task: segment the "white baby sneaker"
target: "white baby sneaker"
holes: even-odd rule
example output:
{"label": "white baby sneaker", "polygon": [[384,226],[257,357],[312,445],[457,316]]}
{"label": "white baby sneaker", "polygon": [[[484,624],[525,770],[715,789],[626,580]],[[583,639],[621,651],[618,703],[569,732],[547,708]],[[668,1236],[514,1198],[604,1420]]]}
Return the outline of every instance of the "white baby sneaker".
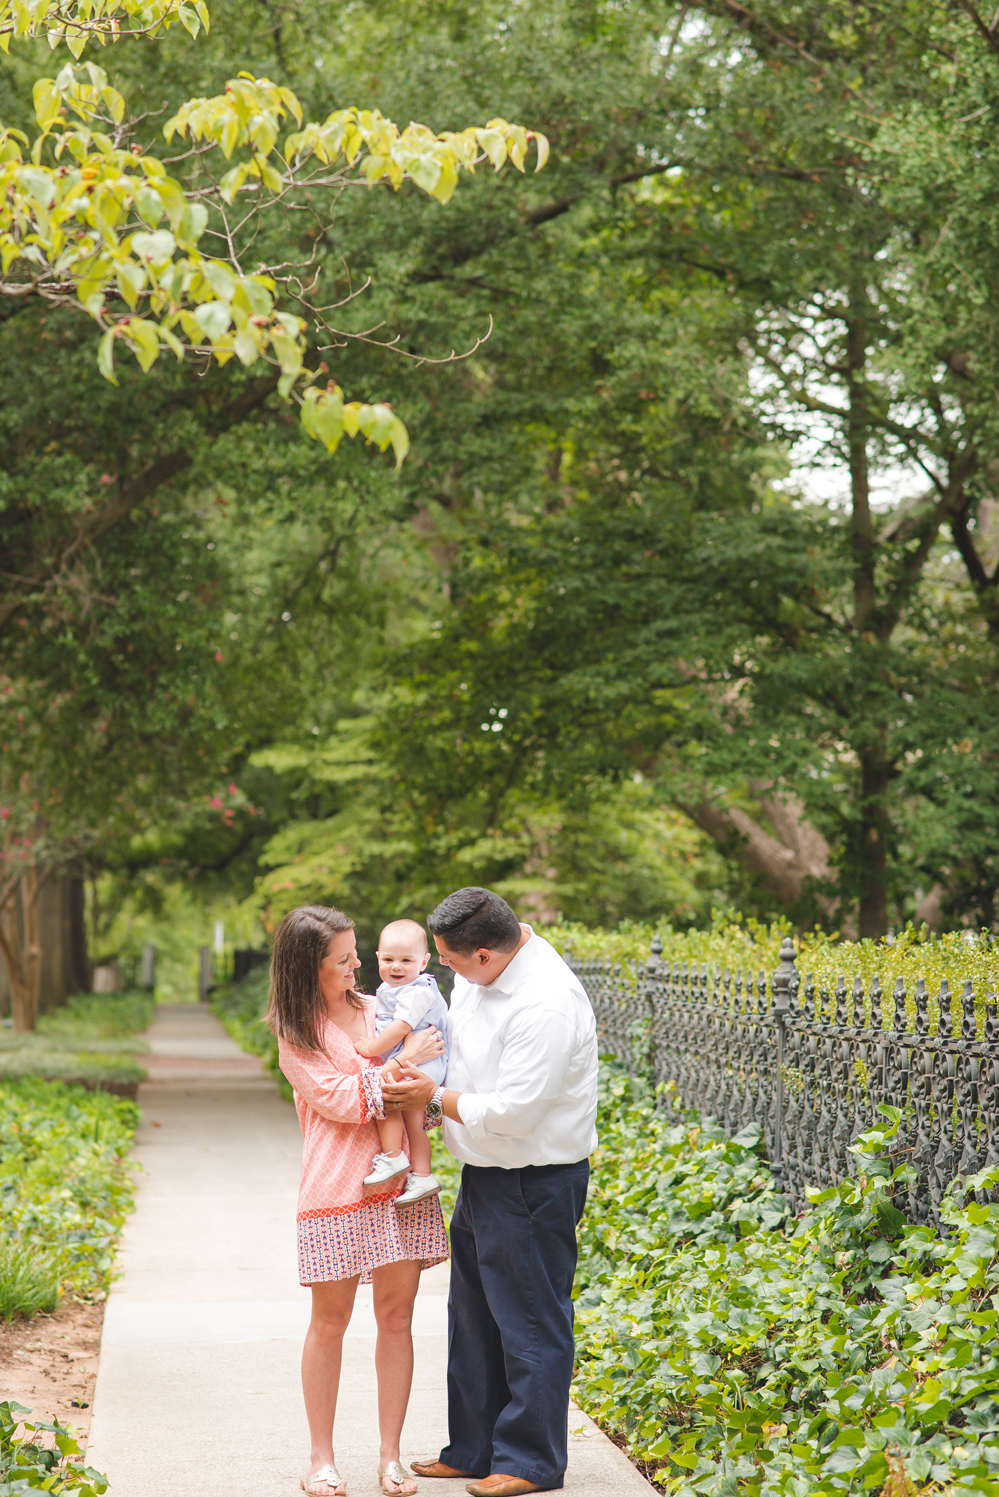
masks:
{"label": "white baby sneaker", "polygon": [[404,1153],[394,1157],[380,1152],[374,1159],[372,1171],[363,1181],[365,1186],[375,1186],[383,1184],[395,1178],[409,1169],[409,1162]]}
{"label": "white baby sneaker", "polygon": [[404,1191],[395,1198],[395,1205],[406,1204],[440,1193],[442,1186],[433,1174],[422,1176],[411,1172],[408,1177]]}

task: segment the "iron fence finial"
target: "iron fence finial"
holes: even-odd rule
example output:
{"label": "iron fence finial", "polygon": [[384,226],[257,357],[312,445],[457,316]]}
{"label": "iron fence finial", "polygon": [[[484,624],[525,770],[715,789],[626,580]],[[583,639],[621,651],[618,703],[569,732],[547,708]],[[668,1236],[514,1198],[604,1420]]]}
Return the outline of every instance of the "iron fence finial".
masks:
{"label": "iron fence finial", "polygon": [[784,938],[779,952],[779,964],[773,975],[772,986],[775,1014],[786,1015],[789,1006],[792,983],[800,980],[795,963],[795,946],[790,936]]}

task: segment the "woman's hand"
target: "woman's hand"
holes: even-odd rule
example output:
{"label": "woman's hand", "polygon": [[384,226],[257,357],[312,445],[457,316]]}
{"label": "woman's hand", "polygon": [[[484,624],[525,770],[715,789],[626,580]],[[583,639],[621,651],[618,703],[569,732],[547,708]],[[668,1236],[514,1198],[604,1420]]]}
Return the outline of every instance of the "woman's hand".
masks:
{"label": "woman's hand", "polygon": [[418,1067],[430,1060],[440,1056],[444,1053],[444,1043],[442,1035],[436,1028],[431,1027],[425,1030],[414,1031],[406,1038],[400,1058]]}

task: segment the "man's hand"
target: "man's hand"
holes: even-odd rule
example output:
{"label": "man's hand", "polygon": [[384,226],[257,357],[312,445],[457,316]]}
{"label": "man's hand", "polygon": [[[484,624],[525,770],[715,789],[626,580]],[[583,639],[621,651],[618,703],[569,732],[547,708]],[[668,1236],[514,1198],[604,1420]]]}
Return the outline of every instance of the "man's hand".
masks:
{"label": "man's hand", "polygon": [[383,1076],[382,1092],[385,1103],[394,1110],[399,1108],[414,1109],[425,1107],[432,1098],[439,1084],[420,1071],[411,1063],[398,1057],[400,1074],[398,1079],[392,1080]]}

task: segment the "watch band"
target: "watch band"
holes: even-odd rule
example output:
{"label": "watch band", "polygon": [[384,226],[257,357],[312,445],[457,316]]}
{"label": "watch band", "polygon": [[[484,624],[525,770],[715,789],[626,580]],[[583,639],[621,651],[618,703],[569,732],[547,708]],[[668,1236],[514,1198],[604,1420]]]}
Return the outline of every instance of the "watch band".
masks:
{"label": "watch band", "polygon": [[441,1085],[437,1089],[430,1100],[432,1105],[442,1107],[443,1098],[445,1090],[445,1086]]}

